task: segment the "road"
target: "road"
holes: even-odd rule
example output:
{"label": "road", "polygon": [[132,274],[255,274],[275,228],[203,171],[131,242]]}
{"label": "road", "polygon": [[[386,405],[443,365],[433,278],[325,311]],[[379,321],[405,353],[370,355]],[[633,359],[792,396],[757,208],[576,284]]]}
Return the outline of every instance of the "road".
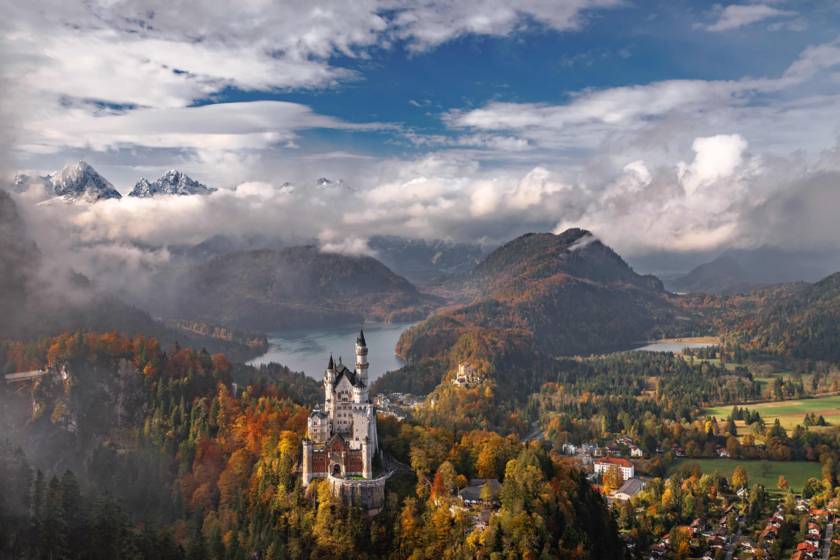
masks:
{"label": "road", "polygon": [[537,422],[531,425],[533,426],[533,430],[523,439],[524,443],[534,439],[541,441],[545,438],[544,437],[542,430]]}
{"label": "road", "polygon": [[833,521],[827,525],[826,530],[824,542],[823,560],[828,560],[830,553],[832,536],[833,534]]}

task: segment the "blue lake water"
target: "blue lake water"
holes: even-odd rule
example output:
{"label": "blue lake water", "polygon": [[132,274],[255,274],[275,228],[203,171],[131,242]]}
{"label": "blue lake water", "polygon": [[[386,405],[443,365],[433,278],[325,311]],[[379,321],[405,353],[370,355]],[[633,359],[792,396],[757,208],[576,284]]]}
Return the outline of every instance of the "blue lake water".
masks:
{"label": "blue lake water", "polygon": [[[290,331],[268,335],[269,348],[266,353],[248,362],[251,366],[274,362],[284,365],[295,371],[302,371],[308,376],[318,380],[322,379],[330,354],[336,359],[342,357],[344,362],[350,369],[354,369],[355,355],[355,341],[358,334],[358,326],[348,326],[326,329]],[[399,369],[404,364],[394,353],[397,342],[402,332],[413,323],[396,323],[394,324],[366,324],[364,330],[368,350],[369,378],[371,382],[388,371]]]}

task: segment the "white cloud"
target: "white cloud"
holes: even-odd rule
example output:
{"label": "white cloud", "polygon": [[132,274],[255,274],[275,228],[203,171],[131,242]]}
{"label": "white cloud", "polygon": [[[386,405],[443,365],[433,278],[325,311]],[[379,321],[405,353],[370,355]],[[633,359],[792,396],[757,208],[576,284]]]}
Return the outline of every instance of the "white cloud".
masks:
{"label": "white cloud", "polygon": [[692,148],[695,153],[695,160],[690,164],[680,162],[678,169],[678,176],[686,191],[689,196],[697,194],[699,190],[722,179],[730,177],[742,163],[744,158],[744,153],[747,147],[747,142],[739,135],[717,135],[712,137],[698,138],[693,142]]}
{"label": "white cloud", "polygon": [[835,83],[840,77],[840,45],[835,41],[808,48],[778,77],[731,80],[670,80],[596,90],[584,90],[570,96],[568,102],[559,104],[492,102],[475,109],[449,111],[443,119],[453,130],[513,138],[526,142],[520,155],[505,147],[484,146],[488,152],[487,157],[519,161],[530,155],[537,158],[598,151],[607,156],[614,153],[645,155],[650,152],[657,152],[667,157],[689,145],[695,136],[713,136],[734,126],[756,146],[774,150],[821,149],[834,143],[838,132],[838,122],[833,116],[840,101]]}
{"label": "white cloud", "polygon": [[32,150],[45,151],[69,148],[86,148],[99,151],[117,148],[123,145],[162,148],[206,150],[211,151],[260,149],[293,140],[297,130],[311,128],[350,129],[374,129],[382,126],[375,123],[356,125],[317,114],[302,104],[278,101],[254,101],[255,102],[220,103],[200,106],[89,113],[86,107],[66,107],[42,120],[33,120],[29,136],[25,138],[24,145]]}
{"label": "white cloud", "polygon": [[713,32],[720,32],[733,30],[773,18],[788,18],[796,16],[796,12],[776,8],[763,4],[748,4],[744,5],[732,4],[727,6],[720,12],[718,20],[714,23],[707,26],[706,29]]}
{"label": "white cloud", "polygon": [[470,2],[455,0],[423,0],[418,2],[389,2],[397,11],[394,23],[397,35],[408,42],[411,49],[417,52],[427,50],[455,38],[469,34],[505,36],[526,25],[532,20],[543,26],[562,31],[576,29],[581,26],[584,12],[592,9],[613,7],[622,4],[621,0],[524,0],[514,3],[502,0],[481,0]]}

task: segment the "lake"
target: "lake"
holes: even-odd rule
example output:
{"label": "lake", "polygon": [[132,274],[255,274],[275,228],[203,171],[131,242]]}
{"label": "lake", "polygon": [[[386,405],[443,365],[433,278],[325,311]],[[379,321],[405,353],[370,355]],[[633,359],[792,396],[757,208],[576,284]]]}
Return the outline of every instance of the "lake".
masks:
{"label": "lake", "polygon": [[[266,353],[248,362],[256,366],[273,362],[284,365],[295,371],[302,371],[308,376],[318,380],[322,379],[330,354],[336,359],[342,357],[344,362],[350,369],[354,369],[355,357],[355,341],[359,331],[357,325],[324,329],[311,329],[296,331],[287,331],[268,335],[269,348]],[[364,326],[365,337],[368,349],[369,373],[369,382],[373,381],[388,371],[399,369],[405,364],[394,353],[397,342],[402,332],[414,323],[395,323],[393,324],[368,324]]]}
{"label": "lake", "polygon": [[718,345],[719,341],[715,338],[709,337],[698,337],[696,338],[672,339],[665,339],[652,342],[642,347],[633,349],[639,351],[662,352],[672,352],[676,353],[681,351],[686,348],[704,348]]}

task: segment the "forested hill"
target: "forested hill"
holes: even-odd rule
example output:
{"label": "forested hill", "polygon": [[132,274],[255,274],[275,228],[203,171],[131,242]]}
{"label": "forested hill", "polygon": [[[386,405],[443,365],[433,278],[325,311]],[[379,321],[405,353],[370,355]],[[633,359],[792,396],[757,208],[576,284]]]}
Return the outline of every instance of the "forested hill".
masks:
{"label": "forested hill", "polygon": [[421,319],[440,302],[437,298],[419,292],[416,287],[372,257],[343,255],[323,252],[313,245],[272,250],[241,251],[223,255],[187,271],[178,298],[177,314],[182,318],[202,320],[237,328],[269,331],[372,320],[379,321],[404,321]]}
{"label": "forested hill", "polygon": [[[453,558],[531,557],[617,559],[625,557],[613,518],[582,472],[563,463],[543,447],[485,431],[460,432],[380,418],[378,431],[384,451],[412,468],[389,479],[385,509],[372,519],[334,499],[325,482],[303,490],[297,471],[309,408],[280,386],[263,382],[233,390],[231,366],[223,356],[181,348],[163,348],[152,338],[92,333],[73,333],[35,343],[0,343],[0,368],[46,367],[51,373],[39,379],[31,392],[0,384],[1,413],[6,436],[23,436],[26,454],[4,443],[0,449],[0,557],[31,558],[243,559],[320,558]],[[461,481],[472,478],[500,479],[499,510],[487,527],[473,530],[473,519],[461,510],[455,493]]]}
{"label": "forested hill", "polygon": [[574,228],[557,235],[549,233],[537,233],[527,234],[513,240],[494,251],[478,264],[471,274],[470,283],[481,292],[489,294],[519,287],[527,290],[527,285],[541,281],[548,281],[562,275],[591,281],[606,285],[625,285],[653,291],[663,291],[662,284],[656,277],[637,275],[620,256],[585,229]]}
{"label": "forested hill", "polygon": [[723,307],[734,310],[734,318],[722,313],[723,328],[731,341],[752,348],[776,354],[807,360],[821,360],[840,363],[840,273],[835,273],[814,284],[796,284],[756,292],[744,297],[727,299],[723,303]]}
{"label": "forested hill", "polygon": [[474,271],[467,283],[466,291],[473,303],[438,313],[405,333],[398,344],[398,353],[411,360],[442,355],[455,346],[460,338],[478,330],[505,338],[507,333],[531,340],[535,349],[550,355],[589,353],[631,345],[665,331],[676,332],[690,324],[676,309],[657,278],[637,274],[613,251],[585,230],[572,229],[560,234],[528,234],[512,241],[490,254]]}

